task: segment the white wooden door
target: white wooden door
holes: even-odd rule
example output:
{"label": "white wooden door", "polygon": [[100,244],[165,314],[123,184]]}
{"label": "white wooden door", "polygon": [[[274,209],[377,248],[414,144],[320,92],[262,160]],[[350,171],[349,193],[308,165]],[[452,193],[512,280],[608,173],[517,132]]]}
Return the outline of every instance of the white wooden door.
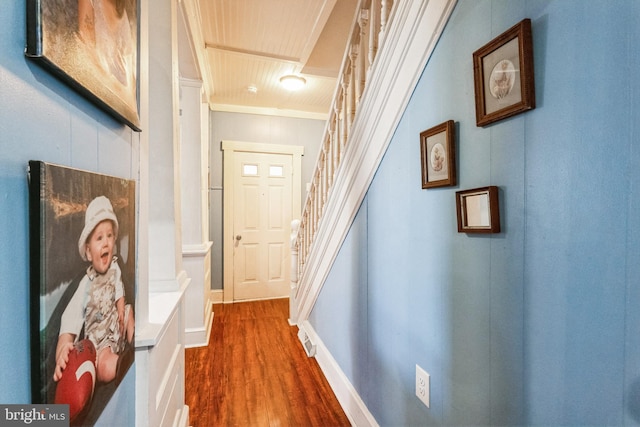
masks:
{"label": "white wooden door", "polygon": [[290,246],[289,239],[292,214],[292,156],[284,154],[238,152],[235,154],[233,195],[234,271],[234,300],[261,299],[283,297],[289,296],[290,278]]}

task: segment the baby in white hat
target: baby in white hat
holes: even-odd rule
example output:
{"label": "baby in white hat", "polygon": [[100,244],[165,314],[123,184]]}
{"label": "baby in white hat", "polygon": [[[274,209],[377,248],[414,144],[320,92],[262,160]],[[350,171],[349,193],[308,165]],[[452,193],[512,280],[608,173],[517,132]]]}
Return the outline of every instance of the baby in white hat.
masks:
{"label": "baby in white hat", "polygon": [[98,382],[109,382],[115,378],[123,361],[120,357],[126,352],[127,363],[131,361],[133,352],[131,344],[134,336],[134,320],[133,311],[130,304],[125,304],[124,288],[116,255],[116,241],[118,233],[118,222],[111,203],[107,197],[99,196],[92,200],[87,208],[85,216],[85,225],[78,241],[78,248],[81,258],[90,264],[77,289],[61,317],[61,324],[56,351],[56,365],[53,376],[54,382],[60,379],[68,361],[69,353],[84,328],[84,334],[95,346],[97,355],[96,366],[96,373]]}

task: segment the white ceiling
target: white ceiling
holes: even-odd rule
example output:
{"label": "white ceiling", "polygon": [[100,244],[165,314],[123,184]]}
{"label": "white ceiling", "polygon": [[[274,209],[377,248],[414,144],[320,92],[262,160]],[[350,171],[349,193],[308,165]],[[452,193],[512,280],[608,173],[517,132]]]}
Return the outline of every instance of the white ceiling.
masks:
{"label": "white ceiling", "polygon": [[[197,77],[205,80],[212,93],[209,100],[210,108],[219,111],[230,111],[325,119],[330,109],[338,75],[354,19],[357,0],[195,0],[201,19],[202,34],[192,35],[190,40],[198,40],[204,43],[204,54],[200,58],[208,63],[204,70],[204,76],[199,73]],[[300,91],[290,92],[280,85],[279,78],[288,74],[299,75],[306,79],[307,84]],[[181,75],[193,73],[193,65],[186,64],[181,53],[180,65]],[[255,87],[257,92],[248,91],[251,86]]]}

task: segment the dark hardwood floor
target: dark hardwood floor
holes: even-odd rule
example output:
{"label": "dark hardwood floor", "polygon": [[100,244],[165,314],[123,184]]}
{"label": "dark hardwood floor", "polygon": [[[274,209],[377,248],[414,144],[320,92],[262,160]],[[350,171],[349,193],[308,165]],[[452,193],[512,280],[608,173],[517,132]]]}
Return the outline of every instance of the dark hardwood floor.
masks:
{"label": "dark hardwood floor", "polygon": [[349,422],[314,358],[307,357],[297,337],[297,327],[291,327],[288,323],[288,299],[214,305],[214,317],[209,346],[186,350],[186,403],[189,407],[190,425],[194,427],[235,426],[297,426],[350,426]]}

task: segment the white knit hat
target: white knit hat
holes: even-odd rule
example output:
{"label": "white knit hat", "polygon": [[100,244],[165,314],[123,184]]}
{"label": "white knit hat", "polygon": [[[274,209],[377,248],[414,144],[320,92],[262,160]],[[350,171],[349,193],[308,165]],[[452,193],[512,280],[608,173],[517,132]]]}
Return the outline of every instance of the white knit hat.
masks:
{"label": "white knit hat", "polygon": [[114,232],[117,236],[118,230],[118,222],[111,203],[107,197],[103,196],[99,196],[92,200],[88,206],[85,215],[85,225],[78,241],[78,247],[81,258],[87,262],[85,247],[87,240],[94,229],[99,223],[105,220],[110,220],[113,222]]}

